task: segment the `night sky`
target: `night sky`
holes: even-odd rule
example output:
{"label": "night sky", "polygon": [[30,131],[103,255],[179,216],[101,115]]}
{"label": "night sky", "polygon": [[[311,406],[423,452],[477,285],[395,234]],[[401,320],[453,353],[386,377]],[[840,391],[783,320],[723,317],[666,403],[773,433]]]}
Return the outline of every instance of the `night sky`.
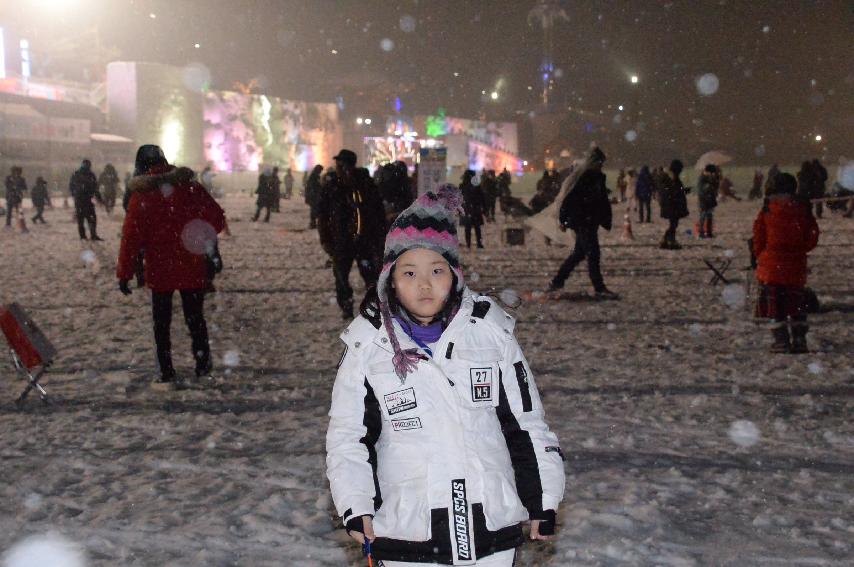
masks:
{"label": "night sky", "polygon": [[[594,139],[627,156],[660,158],[718,148],[730,150],[744,163],[788,162],[818,155],[835,162],[840,153],[854,158],[854,2],[849,1],[637,1],[559,2],[570,19],[555,24],[555,66],[562,72],[552,95],[564,135],[579,147]],[[262,92],[287,98],[330,101],[343,94],[352,113],[393,111],[392,96],[400,95],[404,113],[430,113],[443,106],[452,115],[516,120],[525,124],[532,112],[541,112],[539,68],[542,57],[542,31],[526,20],[536,0],[490,1],[196,0],[53,0],[65,7],[43,10],[49,0],[24,0],[0,9],[0,16],[29,31],[36,55],[46,42],[98,27],[104,46],[114,46],[121,58],[164,62],[179,66],[198,61],[210,68],[213,88],[232,88],[235,82],[256,79]],[[696,79],[713,73],[719,85],[712,95],[701,96]],[[638,132],[635,142],[625,140],[629,129]],[[636,129],[630,122],[636,111],[642,125]],[[628,80],[633,72],[641,79],[635,87]],[[500,92],[496,102],[481,93]]]}

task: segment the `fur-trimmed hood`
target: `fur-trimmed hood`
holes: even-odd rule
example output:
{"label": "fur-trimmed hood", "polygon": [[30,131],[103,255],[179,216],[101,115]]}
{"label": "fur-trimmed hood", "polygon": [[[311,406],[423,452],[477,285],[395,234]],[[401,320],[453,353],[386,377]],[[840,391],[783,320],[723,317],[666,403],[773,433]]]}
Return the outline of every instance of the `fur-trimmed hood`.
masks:
{"label": "fur-trimmed hood", "polygon": [[137,192],[148,191],[158,189],[165,184],[169,184],[175,186],[188,183],[193,180],[195,176],[195,172],[191,169],[187,167],[179,167],[169,166],[170,169],[157,173],[135,176],[130,181],[128,187],[128,192]]}

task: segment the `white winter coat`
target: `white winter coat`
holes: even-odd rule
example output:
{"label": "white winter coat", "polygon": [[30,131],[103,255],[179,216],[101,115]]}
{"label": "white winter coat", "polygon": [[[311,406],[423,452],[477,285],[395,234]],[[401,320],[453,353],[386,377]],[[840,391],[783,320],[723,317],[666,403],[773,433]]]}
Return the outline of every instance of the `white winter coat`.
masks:
{"label": "white winter coat", "polygon": [[[556,510],[564,492],[563,458],[557,438],[545,423],[542,405],[531,371],[513,334],[514,319],[489,298],[466,291],[459,311],[433,348],[434,358],[421,362],[403,383],[392,366],[393,349],[383,325],[378,329],[360,316],[340,335],[346,346],[334,386],[327,439],[327,474],[336,508],[344,522],[361,515],[374,515],[373,525],[378,538],[373,547],[377,559],[396,560],[429,560],[451,564],[472,564],[478,558],[522,543],[520,521],[543,516],[543,511]],[[395,323],[401,349],[418,348]]]}

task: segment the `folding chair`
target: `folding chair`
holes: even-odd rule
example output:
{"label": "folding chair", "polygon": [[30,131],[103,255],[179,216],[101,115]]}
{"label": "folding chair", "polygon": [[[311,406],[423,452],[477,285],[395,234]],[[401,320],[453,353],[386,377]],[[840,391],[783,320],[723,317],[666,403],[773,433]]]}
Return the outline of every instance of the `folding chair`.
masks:
{"label": "folding chair", "polygon": [[709,282],[710,285],[717,285],[717,283],[722,282],[727,285],[731,283],[724,275],[732,263],[732,259],[727,259],[723,261],[717,266],[715,265],[707,259],[702,259],[706,265],[713,273],[713,275]]}
{"label": "folding chair", "polygon": [[31,319],[24,309],[16,303],[0,306],[0,328],[9,347],[10,356],[15,370],[27,380],[27,386],[15,402],[18,406],[23,404],[29,392],[35,388],[44,404],[49,402],[47,393],[39,382],[39,378],[46,372],[56,356],[56,350]]}

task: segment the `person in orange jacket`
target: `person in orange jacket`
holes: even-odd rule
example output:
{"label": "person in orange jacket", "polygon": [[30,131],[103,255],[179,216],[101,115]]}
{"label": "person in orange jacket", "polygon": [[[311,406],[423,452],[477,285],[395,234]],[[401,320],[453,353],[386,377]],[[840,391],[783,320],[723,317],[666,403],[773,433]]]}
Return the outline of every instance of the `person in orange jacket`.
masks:
{"label": "person in orange jacket", "polygon": [[809,203],[795,197],[798,182],[791,174],[780,173],[769,188],[764,205],[754,222],[753,231],[753,251],[758,263],[757,276],[760,286],[756,309],[756,317],[773,319],[772,335],[774,340],[770,352],[779,353],[808,353],[806,337],[809,328],[807,322],[807,306],[805,286],[807,279],[807,254],[817,246],[820,232]]}

